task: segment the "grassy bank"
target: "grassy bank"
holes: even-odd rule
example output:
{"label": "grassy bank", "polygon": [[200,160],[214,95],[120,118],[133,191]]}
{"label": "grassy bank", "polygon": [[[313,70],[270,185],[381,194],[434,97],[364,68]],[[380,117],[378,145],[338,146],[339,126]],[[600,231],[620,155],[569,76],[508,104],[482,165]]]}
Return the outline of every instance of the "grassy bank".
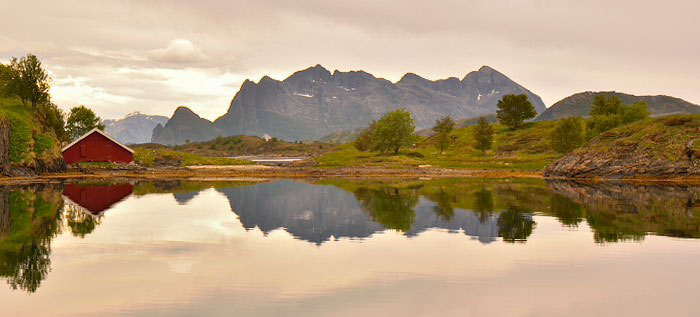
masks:
{"label": "grassy bank", "polygon": [[375,167],[396,168],[417,167],[421,165],[428,165],[441,168],[502,170],[540,170],[561,156],[553,151],[549,143],[549,135],[557,124],[552,122],[528,123],[523,128],[513,131],[499,124],[494,125],[494,139],[493,148],[485,154],[473,147],[474,141],[472,135],[474,127],[462,128],[451,132],[451,145],[442,155],[436,146],[436,141],[434,137],[421,138],[413,147],[402,149],[399,155],[389,155],[376,152],[361,152],[354,148],[352,144],[346,144],[316,158],[318,166],[324,168],[353,167],[363,167],[368,166]]}
{"label": "grassy bank", "polygon": [[24,106],[18,98],[0,98],[0,117],[6,118],[10,124],[9,160],[13,165],[25,167],[34,167],[37,160],[42,160],[46,162],[61,159],[60,143],[54,134],[38,120],[37,112],[29,106]]}
{"label": "grassy bank", "polygon": [[139,165],[146,167],[160,167],[165,166],[180,167],[202,165],[248,165],[253,163],[249,161],[220,157],[207,157],[185,152],[177,151],[165,148],[136,148],[134,155],[134,161]]}

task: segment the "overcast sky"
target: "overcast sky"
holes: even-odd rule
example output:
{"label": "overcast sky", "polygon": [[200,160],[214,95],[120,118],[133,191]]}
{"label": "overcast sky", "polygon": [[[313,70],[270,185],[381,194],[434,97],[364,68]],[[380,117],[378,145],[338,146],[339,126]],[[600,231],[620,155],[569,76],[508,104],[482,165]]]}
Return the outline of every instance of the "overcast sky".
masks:
{"label": "overcast sky", "polygon": [[613,90],[636,94],[667,94],[700,104],[700,1],[529,0],[393,1],[377,0],[223,1],[60,1],[0,0],[0,62],[31,52],[41,59],[52,75],[52,99],[64,109],[85,103],[104,118],[116,118],[134,111],[170,116],[177,106],[185,104],[204,117],[212,120],[224,113],[244,79],[259,80],[263,75],[282,80],[295,71],[320,63],[331,71],[363,70],[396,82],[405,72],[413,72],[430,79],[463,76],[483,65],[489,65],[541,96],[548,106],[573,93],[589,90]]}

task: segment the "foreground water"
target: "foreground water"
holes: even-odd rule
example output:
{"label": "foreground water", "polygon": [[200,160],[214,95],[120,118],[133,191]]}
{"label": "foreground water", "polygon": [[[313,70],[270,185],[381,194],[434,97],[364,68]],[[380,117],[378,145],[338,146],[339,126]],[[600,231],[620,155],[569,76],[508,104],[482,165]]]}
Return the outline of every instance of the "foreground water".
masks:
{"label": "foreground water", "polygon": [[700,187],[641,186],[522,180],[439,180],[431,181],[277,181],[262,183],[200,182],[71,183],[0,188],[0,278],[8,283],[0,288],[3,315],[245,315],[583,315],[700,315],[696,300],[700,285],[700,240],[700,210],[695,206],[700,198]]}

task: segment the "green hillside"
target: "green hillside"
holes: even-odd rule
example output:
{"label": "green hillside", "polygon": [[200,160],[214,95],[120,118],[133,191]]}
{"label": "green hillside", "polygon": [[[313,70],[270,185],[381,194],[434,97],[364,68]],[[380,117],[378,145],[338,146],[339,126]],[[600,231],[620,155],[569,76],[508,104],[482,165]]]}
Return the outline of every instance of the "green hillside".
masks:
{"label": "green hillside", "polygon": [[28,106],[23,105],[19,99],[15,98],[0,98],[0,118],[4,119],[10,125],[9,134],[9,145],[7,150],[9,163],[15,166],[43,170],[52,168],[62,160],[61,151],[61,144],[57,137],[55,132],[43,122],[47,119],[37,113],[40,112]]}
{"label": "green hillside", "polygon": [[594,99],[599,95],[607,97],[618,97],[624,104],[632,104],[640,102],[645,102],[651,115],[656,116],[675,114],[700,114],[700,106],[688,102],[678,98],[667,96],[638,96],[615,92],[581,92],[563,99],[550,107],[538,116],[534,121],[552,121],[574,116],[587,117],[591,111]]}
{"label": "green hillside", "polygon": [[448,168],[510,170],[540,170],[561,156],[552,150],[549,141],[549,135],[556,125],[554,121],[540,123],[526,123],[522,129],[512,131],[499,124],[494,125],[495,131],[493,149],[484,154],[474,148],[473,126],[455,130],[451,134],[451,146],[441,155],[436,147],[436,141],[434,137],[421,138],[413,147],[402,149],[399,155],[386,155],[375,152],[360,152],[351,144],[342,145],[335,150],[322,155],[315,160],[320,167],[332,168],[337,167],[364,167],[368,166],[394,168],[417,167],[421,165],[430,165],[434,167]]}
{"label": "green hillside", "polygon": [[[675,115],[658,118],[651,118],[619,127],[603,133],[594,138],[587,144],[564,157],[548,167],[544,174],[549,176],[572,177],[584,177],[588,178],[599,177],[623,178],[628,177],[645,177],[668,178],[692,176],[696,177],[700,176],[700,142],[696,142],[700,137],[700,115]],[[693,157],[689,157],[689,149]]]}

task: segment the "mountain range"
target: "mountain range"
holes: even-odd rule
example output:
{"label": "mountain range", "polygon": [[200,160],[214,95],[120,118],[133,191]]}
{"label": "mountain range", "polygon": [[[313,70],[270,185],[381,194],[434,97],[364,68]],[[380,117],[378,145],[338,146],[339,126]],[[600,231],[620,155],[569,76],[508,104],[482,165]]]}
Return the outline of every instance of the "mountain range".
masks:
{"label": "mountain range", "polygon": [[546,108],[541,98],[501,73],[487,66],[469,73],[461,80],[454,77],[433,81],[411,73],[406,74],[396,84],[363,71],[332,72],[319,65],[295,73],[281,82],[266,76],[256,83],[246,80],[234,97],[227,112],[213,122],[201,118],[187,108],[178,108],[168,123],[154,129],[151,142],[172,145],[182,144],[188,141],[204,141],[218,136],[245,135],[268,135],[286,140],[315,140],[337,131],[358,129],[365,126],[385,113],[403,107],[412,113],[417,129],[430,128],[438,118],[448,115],[458,119],[495,113],[497,103],[505,94],[526,94],[538,112],[543,112]]}
{"label": "mountain range", "polygon": [[565,98],[556,103],[540,114],[534,121],[553,121],[568,117],[578,116],[583,117],[587,117],[591,111],[594,100],[596,96],[601,95],[608,97],[618,97],[624,104],[631,104],[639,102],[645,102],[651,115],[658,116],[680,113],[700,114],[700,106],[678,98],[660,95],[656,96],[638,96],[611,91],[612,92],[591,92],[589,91],[575,94]]}
{"label": "mountain range", "polygon": [[165,116],[151,115],[146,115],[139,112],[134,112],[120,119],[112,119],[104,120],[105,132],[113,138],[124,144],[134,144],[147,143],[151,141],[153,129],[159,124],[165,124],[168,122],[169,118]]}

